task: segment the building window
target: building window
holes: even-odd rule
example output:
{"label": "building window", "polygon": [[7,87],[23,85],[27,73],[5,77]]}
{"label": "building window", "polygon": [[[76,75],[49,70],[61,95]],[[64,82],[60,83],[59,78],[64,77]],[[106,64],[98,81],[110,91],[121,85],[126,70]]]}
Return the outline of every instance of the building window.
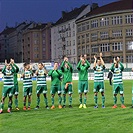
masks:
{"label": "building window", "polygon": [[43,48],[43,51],[45,51],[45,48]]}
{"label": "building window", "polygon": [[45,38],[45,33],[43,33],[43,38]]}
{"label": "building window", "polygon": [[133,29],[126,29],[126,36],[132,36],[133,34]]}
{"label": "building window", "polygon": [[81,24],[79,25],[77,25],[77,32],[81,32]]}
{"label": "building window", "polygon": [[43,45],[45,45],[45,40],[43,40]]}
{"label": "building window", "polygon": [[73,36],[75,36],[75,31],[73,31]]}
{"label": "building window", "polygon": [[89,54],[90,53],[89,46],[87,46],[86,49],[86,53]]}
{"label": "building window", "polygon": [[85,35],[82,35],[82,44],[86,43],[85,42]]}
{"label": "building window", "polygon": [[69,45],[67,40],[66,45],[67,47]]}
{"label": "building window", "polygon": [[71,45],[71,40],[70,42],[70,47]]}
{"label": "building window", "polygon": [[96,33],[92,33],[91,36],[91,40],[93,41],[97,40],[98,36],[98,34]]}
{"label": "building window", "polygon": [[98,20],[95,20],[91,21],[91,28],[97,28],[98,26]]}
{"label": "building window", "polygon": [[122,24],[122,16],[115,16],[113,17],[112,18],[112,25]]}
{"label": "building window", "polygon": [[73,56],[75,53],[75,49],[73,49]]}
{"label": "building window", "polygon": [[69,35],[69,32],[66,32],[66,37],[70,36]]}
{"label": "building window", "polygon": [[36,54],[35,53],[34,58],[38,58],[39,56],[40,55]]}
{"label": "building window", "polygon": [[85,46],[83,46],[82,49],[82,53],[84,56],[85,52]]}
{"label": "building window", "polygon": [[79,37],[78,35],[77,40],[78,45],[80,45],[80,35]]}
{"label": "building window", "polygon": [[73,40],[73,46],[75,46],[75,40]]}
{"label": "building window", "polygon": [[109,36],[108,32],[100,32],[100,35],[101,39],[105,39],[109,37]]}
{"label": "building window", "polygon": [[125,22],[128,23],[133,23],[133,15],[126,15],[125,18]]}
{"label": "building window", "polygon": [[34,44],[37,44],[37,40],[34,40]]}
{"label": "building window", "polygon": [[86,34],[86,41],[88,44],[89,40],[89,34],[90,33]]}
{"label": "building window", "polygon": [[113,30],[112,33],[112,37],[121,37],[122,35],[122,30]]}
{"label": "building window", "polygon": [[103,26],[108,26],[109,24],[109,18],[101,18],[100,20],[100,24],[101,28]]}
{"label": "building window", "polygon": [[78,55],[81,55],[81,50],[82,49],[78,48]]}
{"label": "building window", "polygon": [[128,41],[126,44],[126,49],[129,50],[133,50],[133,41]]}
{"label": "building window", "polygon": [[84,22],[82,25],[82,31],[85,31],[86,30],[86,26]]}
{"label": "building window", "polygon": [[90,29],[89,28],[89,22],[86,22],[86,30]]}
{"label": "building window", "polygon": [[68,30],[72,29],[71,28],[69,23],[68,26]]}
{"label": "building window", "polygon": [[71,37],[71,30],[69,33],[69,37]]}
{"label": "building window", "polygon": [[71,54],[71,48],[70,50],[70,56]]}
{"label": "building window", "polygon": [[128,63],[132,63],[133,61],[133,56],[131,55],[127,56],[126,57],[126,62]]}
{"label": "building window", "polygon": [[73,28],[75,28],[75,22],[73,22]]}
{"label": "building window", "polygon": [[115,51],[122,51],[123,50],[123,46],[122,42],[116,42],[112,44],[112,50]]}
{"label": "building window", "polygon": [[69,55],[69,50],[67,50],[67,55]]}
{"label": "building window", "polygon": [[100,45],[101,47],[101,52],[105,52],[110,51],[110,45],[108,44],[102,44]]}
{"label": "building window", "polygon": [[91,47],[92,53],[99,52],[99,45],[92,45]]}

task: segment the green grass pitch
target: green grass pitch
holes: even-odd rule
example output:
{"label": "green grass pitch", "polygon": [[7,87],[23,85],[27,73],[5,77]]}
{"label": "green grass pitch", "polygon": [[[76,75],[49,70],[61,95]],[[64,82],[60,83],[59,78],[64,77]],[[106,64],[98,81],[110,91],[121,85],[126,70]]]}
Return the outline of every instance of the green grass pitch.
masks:
{"label": "green grass pitch", "polygon": [[[68,108],[68,96],[67,99],[67,108],[63,109],[58,109],[57,104],[58,106],[58,98],[56,93],[55,100],[55,104],[56,108],[53,110],[49,109],[49,110],[45,109],[45,106],[42,94],[41,97],[40,110],[34,110],[34,109],[36,105],[36,93],[35,95],[36,82],[33,82],[33,91],[31,109],[30,111],[22,111],[23,105],[22,82],[19,82],[19,105],[20,111],[17,111],[13,110],[11,114],[7,113],[7,100],[5,101],[4,112],[3,114],[0,114],[0,133],[133,133],[133,109],[129,108],[131,107],[131,103],[132,93],[131,95],[132,81],[130,80],[124,80],[124,86],[125,90],[124,92],[126,109],[124,109],[120,108],[120,97],[118,94],[118,108],[116,109],[112,109],[113,102],[112,87],[110,86],[108,81],[105,81],[105,94],[106,100],[105,104],[106,108],[104,109],[101,108],[101,96],[99,92],[98,97],[99,107],[98,109],[94,109],[93,86],[93,81],[89,81],[89,90],[87,102],[87,109],[80,109],[78,108],[79,104],[79,101],[77,87],[77,81],[73,81],[73,108],[71,109]],[[49,106],[51,106],[50,87],[50,83],[49,81],[47,82],[48,88],[48,98]],[[2,85],[1,81],[0,84],[0,96],[1,98]],[[13,107],[14,109],[14,105],[13,103]]]}

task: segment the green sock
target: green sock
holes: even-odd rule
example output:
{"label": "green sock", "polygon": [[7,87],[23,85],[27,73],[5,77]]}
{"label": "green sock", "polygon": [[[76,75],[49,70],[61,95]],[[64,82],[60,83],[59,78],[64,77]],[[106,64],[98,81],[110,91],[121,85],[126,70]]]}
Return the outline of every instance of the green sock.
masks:
{"label": "green sock", "polygon": [[54,105],[54,97],[51,97],[52,105]]}
{"label": "green sock", "polygon": [[63,96],[63,105],[67,104],[66,103],[66,96]]}
{"label": "green sock", "polygon": [[133,104],[133,95],[132,97],[132,106]]}
{"label": "green sock", "polygon": [[37,97],[37,106],[39,106],[40,102],[40,97]]}
{"label": "green sock", "polygon": [[114,105],[118,104],[117,103],[117,97],[115,96],[113,97],[114,101]]}
{"label": "green sock", "polygon": [[44,99],[44,101],[46,106],[48,106],[48,101],[46,96]]}
{"label": "green sock", "polygon": [[79,98],[80,104],[82,104],[82,97]]}
{"label": "green sock", "polygon": [[23,105],[26,106],[26,102],[23,102]]}
{"label": "green sock", "polygon": [[1,108],[3,111],[4,105],[4,103],[1,103]]}
{"label": "green sock", "polygon": [[87,99],[88,98],[84,97],[84,104],[86,104]]}
{"label": "green sock", "polygon": [[16,107],[18,107],[18,99],[16,97],[14,101]]}
{"label": "green sock", "polygon": [[94,96],[94,100],[96,107],[98,105],[97,102],[98,97],[96,96]]}
{"label": "green sock", "polygon": [[28,107],[30,107],[31,102],[28,102]]}
{"label": "green sock", "polygon": [[8,104],[8,108],[12,108],[12,103],[10,101]]}
{"label": "green sock", "polygon": [[72,105],[72,96],[69,96],[69,105]]}
{"label": "green sock", "polygon": [[104,106],[105,100],[105,96],[102,96],[102,106]]}
{"label": "green sock", "polygon": [[120,100],[123,105],[124,103],[124,96],[120,96]]}
{"label": "green sock", "polygon": [[58,99],[59,105],[61,105],[62,99],[62,97],[60,95]]}

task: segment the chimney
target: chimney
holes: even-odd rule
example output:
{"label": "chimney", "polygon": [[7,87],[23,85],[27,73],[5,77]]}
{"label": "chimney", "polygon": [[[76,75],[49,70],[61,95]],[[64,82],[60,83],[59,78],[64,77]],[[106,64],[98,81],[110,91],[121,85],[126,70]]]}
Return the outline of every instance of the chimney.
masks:
{"label": "chimney", "polygon": [[66,13],[65,11],[62,11],[62,19]]}
{"label": "chimney", "polygon": [[91,9],[93,10],[99,7],[98,4],[99,3],[92,3]]}

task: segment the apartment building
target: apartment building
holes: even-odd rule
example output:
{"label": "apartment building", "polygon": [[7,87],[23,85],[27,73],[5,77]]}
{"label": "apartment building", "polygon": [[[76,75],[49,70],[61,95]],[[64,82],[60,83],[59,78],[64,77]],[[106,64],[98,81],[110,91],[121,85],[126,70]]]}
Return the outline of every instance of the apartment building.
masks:
{"label": "apartment building", "polygon": [[54,25],[51,29],[51,51],[52,61],[56,61],[60,62],[62,61],[64,56],[66,56],[68,57],[70,62],[74,64],[78,63],[77,62],[77,44],[76,35],[77,33],[75,21],[79,18],[86,14],[86,13],[90,11],[90,5],[82,5],[81,7],[77,8],[75,8],[71,11],[70,12],[62,11],[62,15],[61,17]]}
{"label": "apartment building", "polygon": [[120,57],[122,62],[126,63],[130,63],[133,62],[133,6],[132,8],[133,3],[132,0],[121,0],[123,1],[119,1],[108,4],[98,8],[88,13],[76,21],[77,27],[77,54],[78,52],[77,60],[78,60],[81,54],[87,54],[87,57],[89,61],[93,63],[94,59],[93,56],[95,55],[99,56],[99,53],[102,52],[104,57],[105,62],[109,63],[112,62],[114,57],[118,56]]}
{"label": "apartment building", "polygon": [[47,61],[51,61],[51,49],[50,51],[51,47],[51,28],[52,24],[50,23],[33,23],[33,27],[32,28],[28,28],[27,30],[23,32],[23,59],[24,63],[26,61],[34,62]]}

